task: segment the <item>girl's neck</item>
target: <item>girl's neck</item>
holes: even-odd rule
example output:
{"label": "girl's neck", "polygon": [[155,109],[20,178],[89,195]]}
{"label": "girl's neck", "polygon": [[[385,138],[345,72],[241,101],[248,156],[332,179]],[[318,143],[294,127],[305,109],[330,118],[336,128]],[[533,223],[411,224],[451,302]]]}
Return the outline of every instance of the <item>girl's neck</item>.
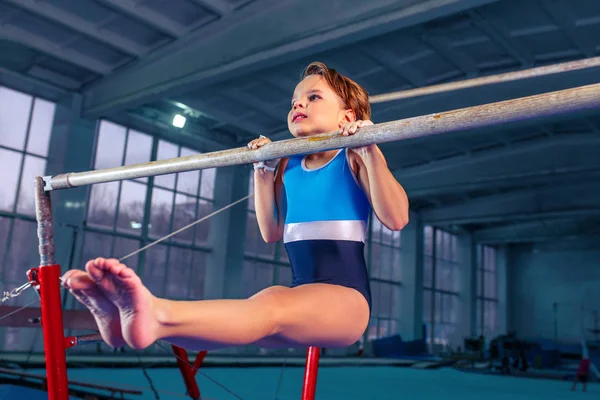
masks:
{"label": "girl's neck", "polygon": [[325,159],[329,159],[335,156],[339,150],[330,150],[325,152],[313,153],[305,156],[306,161],[307,160],[314,161],[319,161]]}

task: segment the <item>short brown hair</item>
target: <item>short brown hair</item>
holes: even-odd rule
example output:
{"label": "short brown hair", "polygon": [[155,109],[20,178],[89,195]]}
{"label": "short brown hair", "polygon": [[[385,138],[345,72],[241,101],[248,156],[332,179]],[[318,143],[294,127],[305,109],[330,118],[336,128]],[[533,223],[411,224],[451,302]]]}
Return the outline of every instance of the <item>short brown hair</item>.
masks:
{"label": "short brown hair", "polygon": [[371,109],[369,101],[369,96],[367,90],[351,79],[341,74],[334,69],[328,68],[323,62],[313,62],[305,68],[300,79],[315,75],[321,75],[332,89],[342,100],[346,107],[354,111],[357,120],[369,120],[371,117]]}

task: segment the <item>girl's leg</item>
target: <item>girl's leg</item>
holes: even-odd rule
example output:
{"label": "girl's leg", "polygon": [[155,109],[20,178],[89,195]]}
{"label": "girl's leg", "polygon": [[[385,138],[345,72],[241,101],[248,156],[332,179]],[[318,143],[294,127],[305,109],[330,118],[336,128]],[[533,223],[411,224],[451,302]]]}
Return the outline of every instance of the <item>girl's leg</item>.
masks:
{"label": "girl's leg", "polygon": [[[114,260],[99,259],[87,271],[106,296],[118,309],[124,339],[132,348],[146,348],[159,338],[189,349],[206,350],[228,346],[255,343],[273,345],[279,343],[284,345],[334,347],[350,345],[359,339],[368,324],[369,314],[368,304],[362,295],[355,290],[335,285],[313,284],[293,288],[277,287],[267,289],[249,299],[241,300],[173,301],[154,297],[143,284],[135,272]],[[88,289],[79,287],[71,287],[77,290]]]}

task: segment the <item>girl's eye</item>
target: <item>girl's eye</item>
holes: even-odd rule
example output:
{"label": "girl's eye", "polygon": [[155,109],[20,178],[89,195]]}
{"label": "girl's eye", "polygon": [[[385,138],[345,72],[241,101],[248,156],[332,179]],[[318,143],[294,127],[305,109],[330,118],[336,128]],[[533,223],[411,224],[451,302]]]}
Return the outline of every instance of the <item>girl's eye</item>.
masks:
{"label": "girl's eye", "polygon": [[318,99],[321,97],[318,95],[314,94],[310,96],[309,99],[310,100],[312,101],[316,99]]}

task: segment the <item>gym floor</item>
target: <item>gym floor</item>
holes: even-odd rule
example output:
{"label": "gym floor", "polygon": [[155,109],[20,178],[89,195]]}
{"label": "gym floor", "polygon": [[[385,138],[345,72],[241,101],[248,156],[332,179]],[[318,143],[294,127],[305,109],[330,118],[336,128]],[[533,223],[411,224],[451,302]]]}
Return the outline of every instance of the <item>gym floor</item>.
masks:
{"label": "gym floor", "polygon": [[[578,399],[583,395],[579,384],[576,393],[570,390],[571,382],[565,381],[496,376],[462,372],[451,368],[442,368],[434,370],[419,370],[403,367],[373,366],[320,367],[316,398],[326,400],[355,400],[440,399],[485,400]],[[281,367],[229,368],[201,368],[202,371],[244,400],[296,400],[300,398],[303,368],[297,367],[284,368],[280,391],[276,396]],[[171,368],[147,370],[159,397],[155,395],[141,369],[136,369],[70,368],[69,379],[143,391],[143,395],[132,395],[125,398],[145,400],[173,400],[186,398],[184,385],[178,370]],[[198,380],[203,400],[226,400],[238,398],[200,374]],[[600,387],[597,383],[590,383],[587,389],[586,398],[598,398]],[[28,372],[44,373],[44,370],[32,370]]]}

